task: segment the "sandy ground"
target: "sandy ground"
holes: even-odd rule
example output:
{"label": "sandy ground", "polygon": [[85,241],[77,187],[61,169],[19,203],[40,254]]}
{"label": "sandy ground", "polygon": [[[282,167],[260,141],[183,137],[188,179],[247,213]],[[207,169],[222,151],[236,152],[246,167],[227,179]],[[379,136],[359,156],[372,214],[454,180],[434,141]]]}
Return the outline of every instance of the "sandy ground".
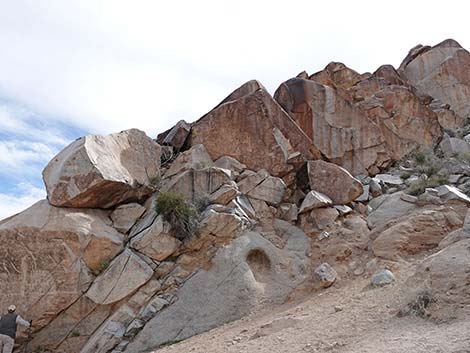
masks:
{"label": "sandy ground", "polygon": [[250,316],[156,351],[160,353],[192,352],[197,353],[221,353],[226,352],[249,353],[255,352],[264,353],[324,352],[343,353],[376,353],[380,352],[395,353],[432,353],[436,352],[449,353],[459,353],[470,352],[470,315],[462,314],[457,318],[439,323],[433,321],[412,316],[401,318],[396,316],[397,310],[404,302],[406,286],[404,282],[408,271],[397,273],[397,282],[386,287],[374,289],[367,288],[368,282],[365,278],[336,285],[319,293],[314,293],[301,300],[250,315]]}

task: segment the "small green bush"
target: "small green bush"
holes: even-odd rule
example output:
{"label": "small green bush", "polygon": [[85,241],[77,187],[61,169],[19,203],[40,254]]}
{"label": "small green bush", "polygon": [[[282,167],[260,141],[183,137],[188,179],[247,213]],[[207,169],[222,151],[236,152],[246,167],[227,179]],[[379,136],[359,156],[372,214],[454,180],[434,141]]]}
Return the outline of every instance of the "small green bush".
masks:
{"label": "small green bush", "polygon": [[161,176],[157,175],[159,176],[157,176],[150,178],[150,181],[151,185],[158,188],[160,186],[161,182]]}
{"label": "small green bush", "polygon": [[410,172],[405,172],[400,175],[400,176],[402,180],[406,180],[410,178],[412,175],[412,173]]}
{"label": "small green bush", "polygon": [[435,174],[427,179],[423,180],[419,180],[410,184],[410,186],[406,189],[406,193],[411,194],[409,195],[417,196],[425,192],[425,188],[431,188],[446,184],[448,183],[448,176],[444,174]]}
{"label": "small green bush", "polygon": [[108,260],[104,260],[100,262],[99,271],[102,272],[105,270],[109,267],[110,263]]}
{"label": "small green bush", "polygon": [[160,192],[156,200],[155,207],[158,214],[162,214],[167,222],[169,222],[172,228],[173,234],[177,239],[185,239],[193,234],[197,221],[197,209],[191,204],[180,194],[170,191],[163,191],[165,192]]}
{"label": "small green bush", "polygon": [[81,335],[79,331],[73,331],[71,334],[72,337],[80,337]]}
{"label": "small green bush", "polygon": [[418,151],[412,155],[413,158],[415,163],[418,165],[423,165],[426,161],[427,159],[425,154],[421,151]]}

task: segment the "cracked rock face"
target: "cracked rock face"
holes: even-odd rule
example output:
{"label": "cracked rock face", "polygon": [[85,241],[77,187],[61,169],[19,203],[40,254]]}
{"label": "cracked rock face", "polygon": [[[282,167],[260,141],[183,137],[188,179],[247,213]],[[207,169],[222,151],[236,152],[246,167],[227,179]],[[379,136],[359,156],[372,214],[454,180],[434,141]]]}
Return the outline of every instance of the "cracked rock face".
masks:
{"label": "cracked rock face", "polygon": [[97,277],[86,294],[93,302],[104,305],[116,302],[124,298],[146,283],[153,275],[153,271],[151,267],[133,251],[127,249],[113,260],[107,269]]}
{"label": "cracked rock face", "polygon": [[149,321],[127,348],[125,353],[139,353],[156,347],[166,342],[183,339],[244,316],[261,305],[267,299],[276,303],[282,303],[292,290],[310,276],[308,269],[308,254],[310,247],[307,236],[299,229],[283,221],[276,221],[276,231],[285,241],[285,245],[281,250],[258,233],[250,231],[243,234],[225,247],[220,248],[214,259],[214,266],[208,271],[200,270],[185,283],[178,293],[178,300]]}
{"label": "cracked rock face", "polygon": [[412,49],[407,57],[400,66],[400,69],[409,82],[423,92],[444,103],[449,104],[452,110],[461,117],[467,117],[470,113],[470,106],[468,103],[470,99],[470,53],[453,40],[447,40],[432,47],[426,46],[419,46]]}
{"label": "cracked rock face", "polygon": [[0,268],[1,287],[0,306],[5,308],[12,303],[21,303],[21,312],[28,312],[28,317],[34,321],[37,328],[44,327],[58,314],[74,302],[87,290],[94,278],[91,269],[98,269],[101,263],[111,260],[122,248],[122,235],[112,228],[106,211],[57,208],[49,205],[44,199],[23,212],[0,223],[0,237],[1,241],[0,256],[3,264]]}
{"label": "cracked rock face", "polygon": [[366,174],[371,167],[384,165],[389,158],[386,151],[385,141],[377,124],[372,121],[359,109],[342,97],[332,88],[313,81],[297,78],[293,78],[283,83],[275,93],[275,99],[290,115],[313,142],[314,146],[329,160],[342,166],[354,174]]}
{"label": "cracked rock face", "polygon": [[43,178],[45,183],[49,201],[52,205],[66,207],[108,208],[130,200],[137,200],[153,192],[151,185],[154,180],[160,176],[160,163],[161,147],[141,131],[136,129],[132,129],[118,133],[105,136],[91,135],[80,138],[68,146],[52,159],[43,171]]}
{"label": "cracked rock face", "polygon": [[256,171],[265,169],[275,176],[281,176],[286,174],[294,168],[286,163],[292,153],[298,151],[307,159],[320,157],[317,151],[313,150],[311,141],[293,120],[285,112],[262,86],[253,84],[254,81],[250,81],[238,89],[222,103],[198,121],[193,124],[190,139],[191,146],[203,143],[212,159],[216,160],[223,156],[231,156],[251,169]]}

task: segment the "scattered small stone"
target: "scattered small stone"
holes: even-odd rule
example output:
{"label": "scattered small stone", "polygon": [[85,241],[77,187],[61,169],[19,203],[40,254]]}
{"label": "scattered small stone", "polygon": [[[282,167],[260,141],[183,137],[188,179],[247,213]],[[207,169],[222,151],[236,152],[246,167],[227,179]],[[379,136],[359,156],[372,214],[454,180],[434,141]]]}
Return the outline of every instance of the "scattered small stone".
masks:
{"label": "scattered small stone", "polygon": [[340,306],[335,306],[334,308],[335,312],[339,312],[343,311],[343,308]]}
{"label": "scattered small stone", "polygon": [[387,269],[383,269],[376,272],[372,277],[371,281],[371,285],[374,287],[379,287],[387,285],[392,283],[395,282],[395,277],[391,271]]}
{"label": "scattered small stone", "polygon": [[321,235],[318,235],[317,240],[320,241],[322,240],[330,237],[330,234],[326,231],[324,231],[319,234]]}
{"label": "scattered small stone", "polygon": [[337,277],[337,272],[327,263],[323,263],[317,267],[314,272],[316,276],[320,281],[320,283],[323,288],[327,288],[331,286],[336,281]]}

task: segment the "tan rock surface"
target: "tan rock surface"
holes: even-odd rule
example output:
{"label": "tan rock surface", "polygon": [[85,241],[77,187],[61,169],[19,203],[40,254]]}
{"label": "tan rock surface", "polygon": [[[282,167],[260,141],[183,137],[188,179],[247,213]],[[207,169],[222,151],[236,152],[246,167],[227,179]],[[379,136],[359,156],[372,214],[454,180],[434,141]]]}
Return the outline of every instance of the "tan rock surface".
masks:
{"label": "tan rock surface", "polygon": [[389,161],[384,138],[381,133],[379,126],[368,118],[365,113],[343,97],[335,89],[310,80],[294,78],[283,83],[276,91],[275,98],[279,103],[297,123],[312,141],[314,146],[331,161],[340,165],[356,175],[366,173],[373,167],[381,167]]}
{"label": "tan rock surface", "polygon": [[181,244],[181,242],[171,235],[171,226],[163,218],[163,216],[158,216],[151,226],[140,233],[131,239],[130,246],[136,250],[157,261],[162,261],[177,251]]}
{"label": "tan rock surface", "polygon": [[346,170],[334,164],[319,160],[320,161],[309,161],[307,165],[307,170],[311,189],[321,193],[330,198],[334,204],[339,205],[347,204],[359,197],[363,192],[362,184],[356,179]]}
{"label": "tan rock surface", "polygon": [[66,209],[51,206],[44,199],[23,212],[0,223],[0,237],[1,241],[0,256],[3,264],[0,268],[0,287],[2,295],[0,297],[0,307],[5,308],[12,303],[17,303],[20,311],[27,313],[27,317],[34,320],[36,329],[46,325],[57,315],[78,299],[88,288],[93,280],[90,268],[98,271],[101,264],[112,259],[122,248],[122,235],[112,228],[106,211],[94,210]]}
{"label": "tan rock surface", "polygon": [[385,230],[379,234],[372,243],[371,247],[375,255],[379,257],[392,260],[416,254],[437,247],[441,241],[448,233],[462,225],[462,219],[454,210],[447,208],[432,210],[425,210],[419,211],[408,217],[404,217],[404,220],[395,224],[387,226]]}
{"label": "tan rock surface", "polygon": [[448,39],[438,44],[431,48],[428,47],[418,53],[414,47],[415,54],[410,53],[401,65],[400,69],[409,82],[422,91],[450,106],[460,117],[467,117],[470,113],[470,106],[468,102],[470,98],[470,53],[464,49],[454,40]]}
{"label": "tan rock surface", "polygon": [[55,206],[101,208],[108,208],[127,201],[138,199],[150,194],[153,190],[151,186],[152,181],[160,176],[160,159],[161,147],[141,131],[136,129],[133,129],[105,136],[91,135],[80,138],[68,146],[52,159],[43,171],[43,178],[46,186],[49,202]]}
{"label": "tan rock surface", "polygon": [[210,156],[215,160],[223,156],[230,156],[244,164],[250,169],[257,171],[261,169],[265,169],[275,176],[282,176],[294,168],[286,163],[293,152],[298,151],[307,159],[320,156],[317,152],[311,150],[312,146],[311,141],[287,114],[281,108],[263,87],[254,90],[246,88],[247,83],[234,92],[230,98],[193,124],[190,145],[204,144]]}
{"label": "tan rock surface", "polygon": [[133,293],[137,289],[148,281],[154,273],[150,266],[136,254],[132,250],[126,249],[110,263],[109,267],[104,270],[94,281],[92,285],[85,295],[93,301],[93,302],[104,305],[113,303],[118,301]]}

